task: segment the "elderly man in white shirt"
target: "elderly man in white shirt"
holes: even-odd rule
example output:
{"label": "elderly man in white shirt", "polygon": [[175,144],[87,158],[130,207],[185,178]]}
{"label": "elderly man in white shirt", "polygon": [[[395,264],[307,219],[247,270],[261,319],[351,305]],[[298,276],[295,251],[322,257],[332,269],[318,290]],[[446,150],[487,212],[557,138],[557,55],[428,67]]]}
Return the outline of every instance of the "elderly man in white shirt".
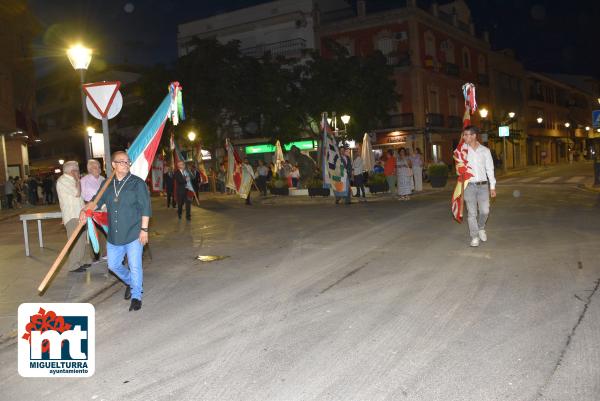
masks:
{"label": "elderly man in white shirt", "polygon": [[[63,168],[63,173],[57,181],[56,187],[62,216],[63,223],[67,231],[67,237],[68,239],[78,225],[80,213],[84,206],[84,202],[81,195],[80,177],[78,163],[75,161],[69,161],[64,163]],[[66,264],[72,272],[85,272],[90,266],[90,256],[86,245],[84,229],[79,234],[78,238],[72,247]]]}
{"label": "elderly man in white shirt", "polygon": [[474,176],[469,182],[464,191],[464,198],[468,212],[468,222],[471,239],[470,245],[474,247],[479,246],[480,242],[487,242],[487,235],[485,230],[485,226],[489,213],[490,197],[496,197],[494,169],[494,165],[490,150],[486,147],[478,142],[479,129],[474,126],[467,126],[463,131],[463,138],[468,147],[467,159],[468,165]]}

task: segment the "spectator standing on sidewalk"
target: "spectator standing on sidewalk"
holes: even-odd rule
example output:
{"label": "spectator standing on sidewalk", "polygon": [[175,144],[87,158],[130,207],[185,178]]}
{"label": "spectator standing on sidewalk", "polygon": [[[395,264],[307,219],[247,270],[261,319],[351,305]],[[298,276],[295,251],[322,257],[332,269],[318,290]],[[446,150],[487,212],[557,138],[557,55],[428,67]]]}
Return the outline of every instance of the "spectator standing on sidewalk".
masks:
{"label": "spectator standing on sidewalk", "polygon": [[291,168],[290,175],[292,183],[292,187],[295,188],[299,188],[300,178],[300,172],[297,164],[293,164]]}
{"label": "spectator standing on sidewalk", "polygon": [[45,196],[45,203],[48,204],[54,204],[53,187],[54,182],[53,184],[52,174],[47,174],[44,178],[42,183],[44,196]]}
{"label": "spectator standing on sidewalk", "polygon": [[415,192],[421,192],[423,189],[422,185],[423,171],[423,165],[424,163],[420,148],[416,148],[416,151],[410,156],[410,160],[412,164],[414,187]]}
{"label": "spectator standing on sidewalk", "polygon": [[259,160],[258,163],[259,164],[257,170],[257,182],[256,180],[257,185],[261,192],[263,196],[267,196],[267,184],[269,172],[270,169],[265,164],[263,160]]}
{"label": "spectator standing on sidewalk", "polygon": [[388,149],[387,153],[387,157],[385,161],[384,168],[384,173],[389,189],[390,193],[394,193],[396,190],[396,158],[392,149]]}
{"label": "spectator standing on sidewalk", "polygon": [[361,196],[361,190],[362,192],[362,201],[366,201],[366,195],[364,183],[365,179],[364,178],[365,169],[364,168],[364,161],[359,153],[355,158],[352,163],[354,184],[357,189],[356,197],[360,200]]}
{"label": "spectator standing on sidewalk", "polygon": [[13,208],[13,201],[15,188],[14,184],[13,179],[12,177],[8,177],[8,180],[6,181],[4,189],[7,203],[7,208]]}
{"label": "spectator standing on sidewalk", "polygon": [[[57,181],[57,190],[63,223],[66,229],[68,239],[72,235],[79,222],[80,212],[84,206],[84,202],[81,196],[81,186],[78,162],[74,161],[68,161],[63,164],[63,173]],[[85,272],[91,265],[91,260],[86,243],[85,236],[85,230],[81,230],[71,250],[66,264],[72,272]]]}
{"label": "spectator standing on sidewalk", "polygon": [[[99,190],[105,180],[105,177],[101,175],[101,164],[95,159],[89,159],[86,166],[88,174],[81,178],[80,182],[81,184],[81,195],[84,202],[86,203],[92,200],[92,199]],[[103,257],[105,260],[106,252],[106,243],[104,235],[99,235],[98,237],[100,248],[97,261],[100,261],[100,255],[104,255]]]}
{"label": "spectator standing on sidewalk", "polygon": [[399,155],[397,161],[397,173],[398,179],[397,183],[398,191],[398,195],[400,196],[400,200],[409,200],[411,192],[412,192],[413,180],[411,167],[411,163],[407,155],[405,148],[400,148]]}
{"label": "spectator standing on sidewalk", "polygon": [[88,174],[81,178],[81,195],[85,203],[90,202],[100,188],[102,184],[105,179],[105,177],[101,175],[101,170],[100,163],[94,159],[90,159],[87,163],[87,170]]}

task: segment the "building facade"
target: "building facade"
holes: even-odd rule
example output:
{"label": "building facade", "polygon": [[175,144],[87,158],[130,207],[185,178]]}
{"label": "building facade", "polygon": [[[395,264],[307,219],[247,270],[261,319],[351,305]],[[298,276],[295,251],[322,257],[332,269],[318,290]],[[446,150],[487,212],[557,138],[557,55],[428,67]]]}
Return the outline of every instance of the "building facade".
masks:
{"label": "building facade", "polygon": [[8,176],[19,176],[23,177],[29,174],[29,162],[28,151],[29,145],[34,143],[37,138],[37,126],[35,122],[35,85],[33,59],[30,46],[31,41],[40,29],[38,21],[34,19],[26,3],[21,1],[13,0],[8,0],[0,3],[0,23],[3,27],[0,31],[0,53],[4,56],[0,60],[0,186],[4,184]]}
{"label": "building facade", "polygon": [[[333,40],[345,47],[351,55],[364,55],[378,50],[387,58],[388,64],[394,67],[394,78],[400,99],[395,110],[391,110],[388,124],[374,129],[377,138],[374,148],[403,147],[420,148],[428,161],[437,160],[452,164],[452,152],[458,143],[461,131],[464,102],[461,87],[466,81],[476,84],[478,102],[489,103],[489,43],[482,37],[477,37],[470,16],[470,12],[464,1],[457,1],[441,6],[435,4],[430,8],[421,8],[415,0],[407,0],[395,8],[371,13],[366,2],[358,1],[356,17],[321,25],[320,30],[320,41]],[[323,56],[328,56],[326,47],[322,46]]]}
{"label": "building facade", "polygon": [[178,52],[180,57],[185,55],[193,49],[193,39],[215,38],[223,44],[233,41],[239,41],[241,52],[246,55],[258,58],[269,52],[272,56],[301,57],[305,50],[317,48],[318,43],[315,33],[315,27],[319,22],[315,16],[326,19],[352,14],[352,10],[344,0],[280,0],[265,3],[216,15],[178,25]]}

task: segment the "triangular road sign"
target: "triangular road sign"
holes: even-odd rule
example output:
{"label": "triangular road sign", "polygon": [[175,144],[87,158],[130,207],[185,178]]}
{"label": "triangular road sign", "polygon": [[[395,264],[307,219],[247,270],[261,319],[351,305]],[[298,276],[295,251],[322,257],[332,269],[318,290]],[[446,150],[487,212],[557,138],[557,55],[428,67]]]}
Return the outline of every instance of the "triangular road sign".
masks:
{"label": "triangular road sign", "polygon": [[97,83],[84,84],[83,89],[92,102],[95,107],[102,116],[102,117],[106,117],[113,101],[121,85],[120,81],[107,82],[106,81]]}

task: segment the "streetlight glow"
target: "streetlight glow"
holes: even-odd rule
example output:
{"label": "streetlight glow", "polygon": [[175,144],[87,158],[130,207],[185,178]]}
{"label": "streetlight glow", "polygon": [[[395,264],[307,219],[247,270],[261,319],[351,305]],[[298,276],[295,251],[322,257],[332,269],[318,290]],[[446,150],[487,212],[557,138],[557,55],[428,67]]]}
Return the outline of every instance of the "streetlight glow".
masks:
{"label": "streetlight glow", "polygon": [[511,119],[515,117],[516,113],[514,112],[509,112],[508,115],[510,119],[511,117]]}
{"label": "streetlight glow", "polygon": [[586,131],[590,131],[590,127],[588,126],[586,126],[585,129]]}
{"label": "streetlight glow", "polygon": [[543,118],[542,117],[538,117],[537,120],[538,124],[541,124],[543,122]]}
{"label": "streetlight glow", "polygon": [[327,121],[328,125],[331,125],[332,119],[331,118],[327,118]]}
{"label": "streetlight glow", "polygon": [[58,161],[60,165],[63,165],[65,161],[63,160],[65,159],[59,159]]}
{"label": "streetlight glow", "polygon": [[87,70],[92,58],[92,50],[86,47],[81,44],[76,44],[67,49],[67,55],[71,64],[75,70]]}
{"label": "streetlight glow", "polygon": [[568,128],[570,127],[570,123],[569,122],[565,122],[564,125],[567,129]]}
{"label": "streetlight glow", "polygon": [[86,130],[89,136],[93,136],[91,135],[95,134],[95,128],[93,127],[87,127]]}
{"label": "streetlight glow", "polygon": [[193,142],[194,141],[196,137],[196,133],[192,131],[190,131],[187,135],[188,139]]}
{"label": "streetlight glow", "polygon": [[489,112],[486,108],[481,108],[479,111],[480,116],[485,119],[488,115],[488,111]]}
{"label": "streetlight glow", "polygon": [[348,115],[343,115],[342,114],[341,119],[344,124],[348,124],[350,120],[350,116]]}

